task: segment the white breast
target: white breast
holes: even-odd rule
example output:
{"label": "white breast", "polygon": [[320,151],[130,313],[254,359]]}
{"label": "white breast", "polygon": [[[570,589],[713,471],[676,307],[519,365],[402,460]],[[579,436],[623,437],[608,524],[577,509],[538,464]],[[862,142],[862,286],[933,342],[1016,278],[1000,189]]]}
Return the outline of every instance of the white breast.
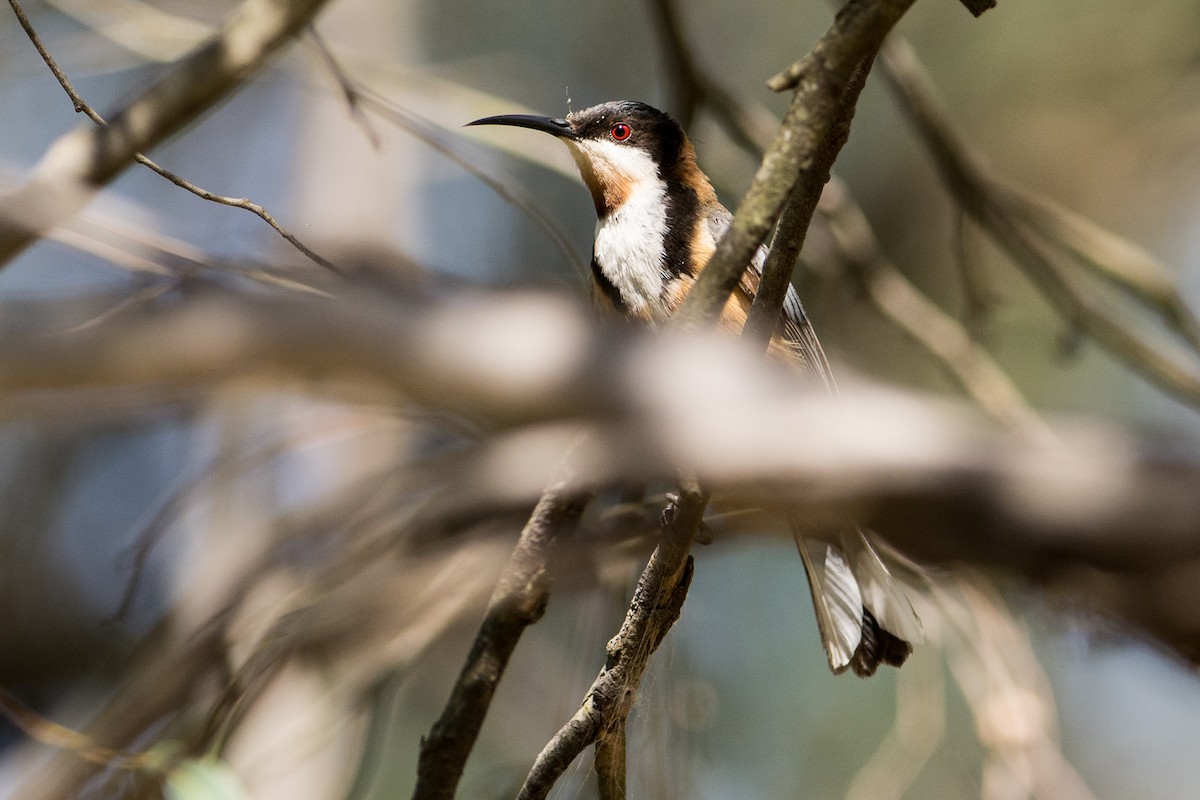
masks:
{"label": "white breast", "polygon": [[594,247],[594,258],[604,274],[617,289],[632,314],[648,318],[657,323],[666,319],[660,298],[664,282],[664,243],[667,227],[665,186],[658,179],[635,183],[622,206],[597,222]]}
{"label": "white breast", "polygon": [[664,241],[667,230],[667,197],[665,184],[659,179],[657,166],[649,154],[639,149],[604,140],[567,141],[582,171],[592,171],[601,183],[618,187],[617,194],[623,195],[623,203],[597,222],[593,255],[602,272],[617,290],[631,315],[657,323],[665,321],[666,313],[660,300],[666,275],[664,269]]}

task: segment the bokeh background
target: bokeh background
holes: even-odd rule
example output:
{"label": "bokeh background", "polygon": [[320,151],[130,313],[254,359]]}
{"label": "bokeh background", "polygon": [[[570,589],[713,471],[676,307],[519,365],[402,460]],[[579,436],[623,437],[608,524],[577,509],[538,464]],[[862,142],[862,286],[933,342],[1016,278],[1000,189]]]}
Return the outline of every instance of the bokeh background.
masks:
{"label": "bokeh background", "polygon": [[[0,682],[55,720],[81,725],[119,683],[134,642],[181,602],[213,590],[197,579],[229,540],[262,535],[282,514],[317,503],[409,449],[432,446],[400,425],[300,396],[235,387],[204,395],[5,417],[0,433]],[[660,652],[635,717],[631,761],[637,796],[702,798],[879,797],[861,771],[898,715],[933,749],[905,797],[974,797],[986,792],[978,728],[936,652],[918,651],[909,667],[864,681],[829,675],[819,646],[800,563],[787,539],[765,535],[702,548],[685,614]],[[1140,3],[1005,0],[978,21],[950,0],[923,0],[901,24],[969,139],[998,171],[1142,244],[1172,267],[1187,298],[1200,306],[1200,4],[1185,0]],[[415,269],[479,285],[551,285],[583,296],[583,279],[542,229],[456,162],[385,118],[355,119],[317,47],[303,41],[202,121],[150,155],[213,192],[252,198],[317,250],[388,252]],[[670,110],[676,101],[652,15],[638,0],[480,3],[468,0],[338,0],[319,17],[317,28],[348,74],[411,115],[456,156],[529,193],[586,261],[595,215],[565,150],[549,138],[506,129],[460,131],[460,124],[486,114],[529,111],[555,116],[608,99],[639,99]],[[1194,671],[1118,629],[998,576],[1007,603],[1027,629],[1056,701],[1063,754],[1098,799],[1188,798],[1200,791],[1200,684]],[[201,201],[142,169],[130,169],[66,232],[31,249],[0,275],[0,300],[22,302],[152,287],[155,276],[127,256],[148,241],[183,257],[286,268],[304,261],[254,215]],[[983,340],[1030,400],[1047,412],[1098,416],[1186,440],[1200,437],[1198,413],[1151,386],[1071,329],[1000,254],[983,245],[978,256],[994,299]],[[519,649],[463,783],[464,798],[508,797],[542,744],[574,710],[620,620],[630,571],[604,590],[565,587]],[[951,313],[962,314],[965,296],[954,254],[956,211],[878,77],[869,83],[837,171],[866,211],[885,250],[918,286]],[[134,95],[235,6],[232,2],[29,0],[25,10],[78,89],[101,112]],[[786,104],[763,81],[804,53],[830,22],[831,8],[819,2],[679,0],[677,8],[695,59],[731,93],[779,114]],[[937,365],[871,308],[854,282],[803,268],[797,282],[835,368],[937,393],[957,393]],[[374,730],[378,763],[364,797],[405,797],[412,784],[418,738],[435,718],[474,633],[468,612],[380,684],[387,725]],[[20,181],[56,136],[82,123],[10,14],[0,13],[0,174],[8,185]],[[702,112],[691,129],[703,166],[731,208],[747,187],[756,162]],[[0,722],[0,797],[16,797],[46,762],[46,750]],[[139,543],[151,526],[163,527],[133,604],[117,621]],[[555,796],[578,797],[589,767],[581,764]],[[239,470],[214,473],[212,465],[233,449],[243,458]],[[274,440],[287,446],[256,459],[254,449]]]}

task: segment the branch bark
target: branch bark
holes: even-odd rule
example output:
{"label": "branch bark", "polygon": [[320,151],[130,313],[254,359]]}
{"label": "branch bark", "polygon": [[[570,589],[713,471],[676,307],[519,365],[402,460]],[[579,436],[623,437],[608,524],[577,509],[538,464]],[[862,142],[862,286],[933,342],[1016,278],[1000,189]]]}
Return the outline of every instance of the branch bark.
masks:
{"label": "branch bark", "polygon": [[835,23],[806,57],[767,84],[778,91],[798,87],[791,104],[729,228],[675,316],[680,327],[693,327],[715,320],[756,251],[772,229],[802,170],[810,166],[837,114],[847,88],[863,58],[876,51],[891,28],[915,0],[851,0],[838,14]]}
{"label": "branch bark", "polygon": [[857,102],[871,69],[876,54],[872,51],[864,56],[854,71],[838,105],[837,111],[810,164],[802,169],[780,218],[774,241],[763,268],[762,279],[742,334],[764,348],[776,330],[796,262],[823,191],[830,178],[834,162],[848,140]]}
{"label": "branch bark", "polygon": [[689,552],[708,500],[708,495],[692,482],[681,485],[679,500],[663,526],[662,539],[641,575],[623,625],[607,646],[607,662],[590,688],[581,707],[540,753],[517,796],[517,800],[542,800],[576,757],[588,746],[606,737],[623,736],[623,728],[650,657],[679,616],[691,580],[692,562]]}
{"label": "branch bark", "polygon": [[543,494],[525,526],[491,599],[482,625],[443,712],[421,744],[416,785],[412,800],[451,800],[501,678],[525,628],[541,619],[548,601],[550,589],[549,559],[558,537],[576,524],[591,496],[574,487],[575,477],[567,470]]}

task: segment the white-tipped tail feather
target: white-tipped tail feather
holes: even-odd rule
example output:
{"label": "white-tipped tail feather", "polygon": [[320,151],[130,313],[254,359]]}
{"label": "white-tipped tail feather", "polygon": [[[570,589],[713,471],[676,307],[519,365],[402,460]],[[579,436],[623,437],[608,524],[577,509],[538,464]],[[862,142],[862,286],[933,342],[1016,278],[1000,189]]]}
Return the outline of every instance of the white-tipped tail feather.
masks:
{"label": "white-tipped tail feather", "polygon": [[845,530],[837,543],[805,536],[797,520],[789,522],[807,573],[819,631],[831,669],[837,674],[851,668],[859,676],[870,676],[883,663],[898,667],[924,638],[921,623],[896,578],[892,576],[863,531],[857,528]]}

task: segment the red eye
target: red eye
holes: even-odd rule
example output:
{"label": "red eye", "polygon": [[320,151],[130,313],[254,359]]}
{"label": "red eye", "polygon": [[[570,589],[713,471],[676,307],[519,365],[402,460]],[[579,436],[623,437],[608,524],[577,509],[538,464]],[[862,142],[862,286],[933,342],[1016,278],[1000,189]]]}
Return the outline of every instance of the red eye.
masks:
{"label": "red eye", "polygon": [[620,142],[627,140],[632,135],[632,129],[628,124],[621,122],[623,123],[616,123],[611,129],[610,134],[613,140]]}

